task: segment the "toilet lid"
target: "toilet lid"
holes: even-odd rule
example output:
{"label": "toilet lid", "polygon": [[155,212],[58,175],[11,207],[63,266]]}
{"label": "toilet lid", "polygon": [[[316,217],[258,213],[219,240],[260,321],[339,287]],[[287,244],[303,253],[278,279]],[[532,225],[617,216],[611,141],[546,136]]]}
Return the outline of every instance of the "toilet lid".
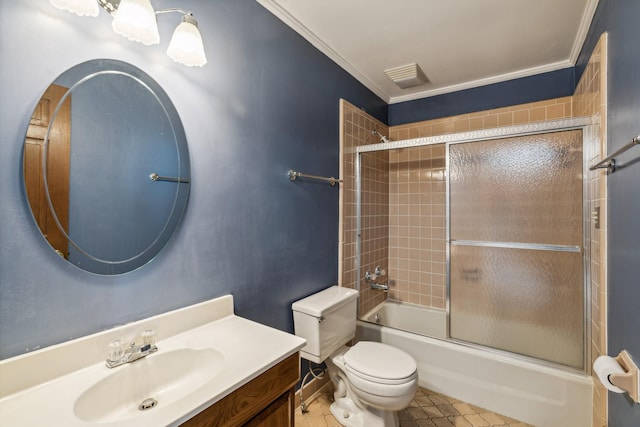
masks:
{"label": "toilet lid", "polygon": [[414,376],[417,369],[415,360],[405,352],[391,346],[382,343],[366,341],[360,341],[344,354],[344,362],[348,370],[355,374],[361,374],[366,377],[384,380],[397,380],[406,379]]}

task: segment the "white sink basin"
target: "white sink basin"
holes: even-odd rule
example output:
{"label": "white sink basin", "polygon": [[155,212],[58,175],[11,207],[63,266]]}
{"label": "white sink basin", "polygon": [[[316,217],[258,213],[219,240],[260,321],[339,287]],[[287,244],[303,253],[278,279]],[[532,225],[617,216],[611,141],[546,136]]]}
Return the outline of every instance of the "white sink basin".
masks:
{"label": "white sink basin", "polygon": [[[224,368],[224,358],[221,353],[211,348],[197,349],[179,349],[163,352],[161,347],[158,352],[134,362],[114,368],[112,373],[90,386],[79,396],[74,405],[74,412],[77,417],[87,422],[98,423],[120,422],[147,413],[185,398],[213,379]],[[144,410],[138,408],[144,401],[149,408]]]}
{"label": "white sink basin", "polygon": [[[177,427],[304,347],[305,341],[301,338],[235,315],[233,311],[233,296],[221,297],[165,313],[13,358],[0,361],[0,425],[13,427],[54,426],[75,427],[102,426],[125,427],[156,426]],[[155,329],[163,339],[157,341],[158,351],[134,362],[109,369],[105,365],[106,347],[113,339],[134,337],[146,329]],[[155,399],[156,405],[143,411],[138,408],[146,399]]]}

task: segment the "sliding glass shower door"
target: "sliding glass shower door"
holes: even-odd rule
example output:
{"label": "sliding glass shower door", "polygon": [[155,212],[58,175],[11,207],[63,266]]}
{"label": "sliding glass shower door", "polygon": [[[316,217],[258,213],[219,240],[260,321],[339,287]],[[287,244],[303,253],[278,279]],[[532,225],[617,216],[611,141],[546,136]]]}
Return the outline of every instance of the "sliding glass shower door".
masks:
{"label": "sliding glass shower door", "polygon": [[449,145],[450,266],[449,281],[449,333],[452,338],[582,369],[584,364],[585,326],[585,296],[583,254],[583,193],[582,130],[566,131],[484,141],[453,144]]}

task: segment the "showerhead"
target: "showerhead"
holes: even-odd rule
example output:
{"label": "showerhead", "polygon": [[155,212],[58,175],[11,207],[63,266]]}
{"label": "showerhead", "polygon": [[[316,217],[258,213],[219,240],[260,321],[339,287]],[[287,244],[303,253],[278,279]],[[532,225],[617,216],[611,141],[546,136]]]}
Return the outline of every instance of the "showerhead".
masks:
{"label": "showerhead", "polygon": [[382,134],[378,131],[374,129],[373,131],[372,129],[372,134],[376,136],[380,139],[379,143],[386,143],[391,141],[388,137]]}

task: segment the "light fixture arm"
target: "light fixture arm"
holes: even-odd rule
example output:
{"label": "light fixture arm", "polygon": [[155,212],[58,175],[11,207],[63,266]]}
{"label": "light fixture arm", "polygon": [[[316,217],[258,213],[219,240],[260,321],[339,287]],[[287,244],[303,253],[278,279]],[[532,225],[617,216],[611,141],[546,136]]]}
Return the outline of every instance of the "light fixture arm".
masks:
{"label": "light fixture arm", "polygon": [[[99,5],[110,14],[113,15],[117,10],[119,6],[121,0],[96,0]],[[169,8],[165,9],[155,10],[156,15],[167,13],[175,12],[177,13],[181,13],[185,15],[193,16],[193,13],[179,8]]]}
{"label": "light fixture arm", "polygon": [[100,7],[101,7],[111,15],[113,15],[117,10],[119,6],[120,2],[120,0],[96,0]]}
{"label": "light fixture arm", "polygon": [[197,27],[198,27],[198,24],[191,11],[186,11],[182,9],[176,8],[170,8],[166,9],[162,9],[155,11],[156,15],[175,12],[175,13],[179,13],[183,15],[182,21],[185,22],[189,23]]}
{"label": "light fixture arm", "polygon": [[[193,12],[178,8],[165,8],[167,9],[154,10],[155,14],[157,15],[169,13],[180,13],[184,15],[183,20],[192,24],[198,27],[197,22],[193,16]],[[118,8],[121,0],[96,0],[100,7],[101,7],[111,15],[114,15]]]}
{"label": "light fixture arm", "polygon": [[155,10],[156,15],[160,14],[169,13],[173,12],[180,13],[187,15],[193,15],[192,12],[183,10],[184,9],[176,8],[169,8],[165,9]]}

